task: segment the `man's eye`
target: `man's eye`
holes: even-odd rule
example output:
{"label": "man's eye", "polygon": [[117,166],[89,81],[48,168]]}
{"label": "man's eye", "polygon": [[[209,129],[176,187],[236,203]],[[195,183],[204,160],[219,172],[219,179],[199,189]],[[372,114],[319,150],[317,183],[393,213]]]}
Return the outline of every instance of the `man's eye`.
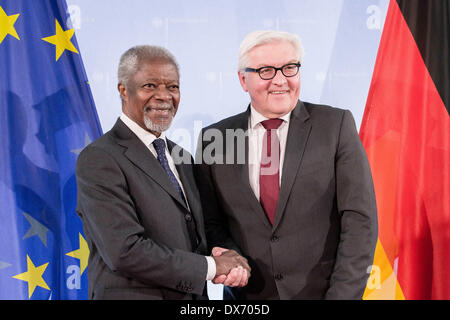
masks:
{"label": "man's eye", "polygon": [[143,87],[146,88],[151,88],[152,89],[156,87],[156,85],[152,83],[146,83],[148,84],[144,84]]}
{"label": "man's eye", "polygon": [[269,74],[273,71],[272,68],[263,68],[260,70],[260,74]]}
{"label": "man's eye", "polygon": [[177,85],[171,85],[173,86],[169,86],[169,90],[175,91],[179,90],[179,86]]}

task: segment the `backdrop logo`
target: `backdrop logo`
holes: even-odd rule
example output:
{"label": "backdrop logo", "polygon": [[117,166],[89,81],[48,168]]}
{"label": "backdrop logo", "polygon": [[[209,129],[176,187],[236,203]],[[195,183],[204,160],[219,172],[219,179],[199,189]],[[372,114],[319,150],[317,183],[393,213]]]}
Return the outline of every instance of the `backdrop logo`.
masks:
{"label": "backdrop logo", "polygon": [[382,21],[383,14],[379,6],[375,5],[371,5],[367,7],[366,13],[369,14],[369,15],[366,21],[367,28],[370,30],[374,29],[376,30],[380,30],[383,24]]}
{"label": "backdrop logo", "polygon": [[67,26],[72,29],[78,30],[81,29],[82,20],[81,17],[81,8],[77,5],[69,5],[67,11],[69,17],[66,22]]}

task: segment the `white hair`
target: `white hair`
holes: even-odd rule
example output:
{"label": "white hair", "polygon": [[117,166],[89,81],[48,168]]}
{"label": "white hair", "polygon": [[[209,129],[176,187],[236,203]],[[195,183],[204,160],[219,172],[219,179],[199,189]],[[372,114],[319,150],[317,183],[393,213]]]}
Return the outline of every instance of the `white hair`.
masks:
{"label": "white hair", "polygon": [[276,42],[281,41],[286,41],[292,44],[296,51],[298,60],[301,64],[303,59],[304,54],[304,50],[300,39],[297,35],[290,33],[281,31],[267,30],[260,30],[249,33],[244,39],[241,44],[239,49],[238,66],[238,71],[244,71],[245,67],[249,67],[248,55],[249,51],[255,47],[263,44]]}
{"label": "white hair", "polygon": [[138,45],[140,46],[135,46],[129,49],[121,56],[118,69],[118,83],[128,87],[130,78],[138,71],[140,66],[143,61],[156,61],[160,60],[165,61],[174,65],[179,76],[179,67],[176,61],[174,56],[166,49],[162,47],[149,45]]}

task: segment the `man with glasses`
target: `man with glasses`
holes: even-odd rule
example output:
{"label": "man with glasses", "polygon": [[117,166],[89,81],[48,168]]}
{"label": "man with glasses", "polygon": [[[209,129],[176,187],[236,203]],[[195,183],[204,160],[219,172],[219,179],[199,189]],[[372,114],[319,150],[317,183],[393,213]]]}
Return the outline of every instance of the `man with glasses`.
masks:
{"label": "man with glasses", "polygon": [[[250,103],[247,110],[203,129],[197,153],[196,177],[201,195],[208,243],[215,257],[232,248],[247,258],[252,269],[252,275],[246,287],[233,288],[232,294],[238,299],[361,299],[365,288],[373,258],[377,237],[377,221],[375,196],[369,164],[350,111],[300,101],[300,69],[303,57],[303,48],[297,35],[275,31],[257,31],[249,34],[240,45],[238,74],[242,88],[249,93]],[[217,131],[223,135],[220,140]]]}

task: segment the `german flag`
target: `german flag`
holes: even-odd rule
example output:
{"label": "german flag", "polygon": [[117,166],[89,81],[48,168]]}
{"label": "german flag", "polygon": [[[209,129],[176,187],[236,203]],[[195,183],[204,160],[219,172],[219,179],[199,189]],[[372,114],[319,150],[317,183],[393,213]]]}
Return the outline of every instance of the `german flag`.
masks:
{"label": "german flag", "polygon": [[367,152],[373,175],[378,208],[379,236],[373,265],[363,299],[450,299],[450,83],[450,0],[391,0],[380,44],[366,106],[360,130],[360,136]]}

